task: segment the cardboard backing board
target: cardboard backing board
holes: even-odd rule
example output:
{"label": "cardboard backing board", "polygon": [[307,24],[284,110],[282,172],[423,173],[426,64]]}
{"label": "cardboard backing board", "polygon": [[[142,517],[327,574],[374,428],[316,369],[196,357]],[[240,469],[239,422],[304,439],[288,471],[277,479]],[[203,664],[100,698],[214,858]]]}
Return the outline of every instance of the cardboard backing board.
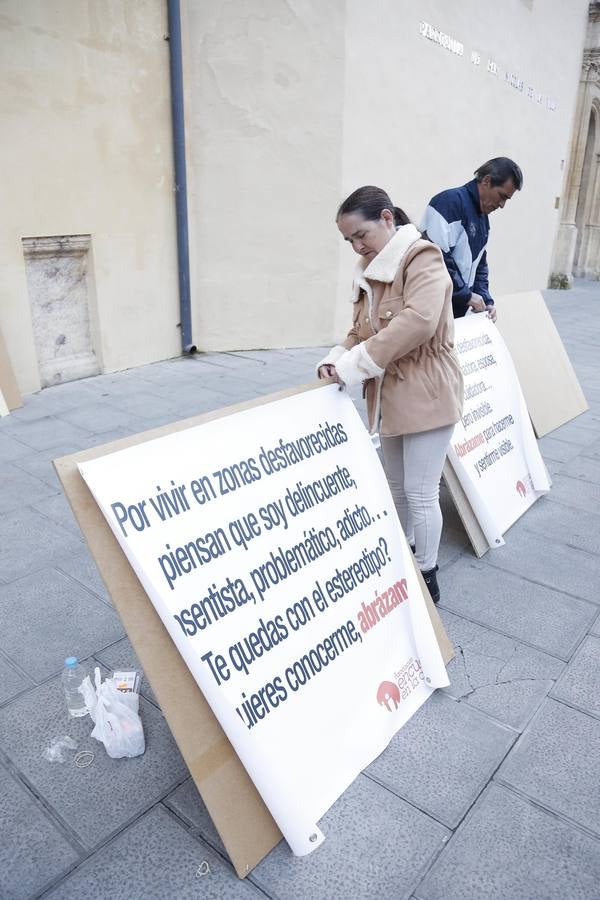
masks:
{"label": "cardboard backing board", "polygon": [[482,556],[491,548],[481,528],[470,503],[450,462],[446,459],[443,470],[442,476],[462,522],[468,537],[478,558]]}
{"label": "cardboard backing board", "polygon": [[501,296],[495,300],[498,312],[497,326],[508,347],[514,363],[536,435],[540,438],[589,409],[588,405],[564,346],[541,293],[536,291]]}
{"label": "cardboard backing board", "polygon": [[3,396],[5,404],[9,411],[22,406],[22,398],[17,384],[4,339],[0,330],[0,391]]}
{"label": "cardboard backing board", "polygon": [[[168,434],[188,428],[272,401],[321,387],[324,382],[317,382],[187,419],[55,460],[54,464],[67,497],[101,575],[192,777],[239,876],[244,877],[282,838],[279,830],[166,630],[79,472],[77,464]],[[445,664],[453,657],[454,652],[437,612],[424,588],[432,621]]]}

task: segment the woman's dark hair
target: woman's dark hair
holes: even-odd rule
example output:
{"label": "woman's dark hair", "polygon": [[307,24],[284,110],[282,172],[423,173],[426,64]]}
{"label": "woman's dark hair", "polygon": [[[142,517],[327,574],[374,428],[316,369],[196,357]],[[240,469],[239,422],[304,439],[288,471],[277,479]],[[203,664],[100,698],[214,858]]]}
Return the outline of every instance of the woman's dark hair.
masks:
{"label": "woman's dark hair", "polygon": [[396,226],[409,224],[410,220],[404,211],[398,207],[394,206],[389,196],[383,189],[373,186],[363,186],[354,191],[340,206],[336,216],[336,222],[342,214],[359,212],[365,220],[376,221],[381,217],[382,211],[386,209],[393,213]]}
{"label": "woman's dark hair", "polygon": [[510,158],[502,157],[498,157],[489,160],[480,166],[474,173],[478,183],[482,181],[485,176],[490,175],[490,180],[491,186],[497,186],[503,184],[508,180],[512,180],[515,188],[520,191],[523,185],[523,175],[519,165]]}

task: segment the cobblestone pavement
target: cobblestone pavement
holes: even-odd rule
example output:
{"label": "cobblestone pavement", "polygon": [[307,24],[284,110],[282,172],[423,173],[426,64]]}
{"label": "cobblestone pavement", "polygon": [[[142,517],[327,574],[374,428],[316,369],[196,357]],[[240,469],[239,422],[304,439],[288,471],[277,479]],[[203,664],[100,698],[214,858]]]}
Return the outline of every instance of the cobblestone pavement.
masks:
{"label": "cobblestone pavement", "polygon": [[[452,505],[444,494],[445,527],[441,552],[442,617],[458,653],[449,668],[451,687],[436,693],[324,817],[325,844],[309,858],[295,860],[282,842],[243,882],[237,879],[193,785],[147,682],[142,685],[142,711],[148,751],[137,760],[111,761],[89,737],[89,720],[67,720],[59,679],[63,656],[72,652],[108,668],[137,666],[135,658],[52,470],[51,459],[173,420],[308,381],[321,349],[199,355],[62,385],[26,398],[24,407],[0,421],[0,898],[156,898],[273,898],[311,900],[412,898],[416,900],[562,900],[600,897],[600,595],[596,580],[600,572],[600,284],[580,281],[572,292],[546,292],[547,301],[589,401],[591,410],[540,441],[555,486],[508,532],[506,546],[476,560]],[[45,762],[41,754],[53,736],[66,732],[97,751],[94,765],[85,771]],[[210,875],[197,875],[203,860],[209,863]]]}

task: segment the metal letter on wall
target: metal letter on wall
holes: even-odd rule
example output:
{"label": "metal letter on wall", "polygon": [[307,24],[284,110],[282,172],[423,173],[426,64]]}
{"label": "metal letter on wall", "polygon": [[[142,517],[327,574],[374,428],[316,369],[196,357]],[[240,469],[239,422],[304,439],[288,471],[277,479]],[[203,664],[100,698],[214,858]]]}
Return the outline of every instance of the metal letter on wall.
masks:
{"label": "metal letter on wall", "polygon": [[93,346],[90,322],[90,283],[88,270],[90,242],[90,235],[24,238],[23,243],[34,339],[42,388],[43,387],[100,373],[100,367]]}

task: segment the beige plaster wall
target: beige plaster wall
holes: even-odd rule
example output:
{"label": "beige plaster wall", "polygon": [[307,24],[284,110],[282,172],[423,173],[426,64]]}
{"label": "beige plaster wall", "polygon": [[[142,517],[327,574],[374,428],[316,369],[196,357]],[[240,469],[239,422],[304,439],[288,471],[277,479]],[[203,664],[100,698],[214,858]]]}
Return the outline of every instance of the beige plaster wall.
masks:
{"label": "beige plaster wall", "polygon": [[166,4],[160,0],[62,0],[50,3],[43,0],[4,0],[0,8],[0,116],[3,124],[0,148],[3,224],[0,234],[0,322],[22,392],[37,390],[39,384],[21,239],[29,236],[91,234],[95,291],[92,314],[94,344],[104,371],[111,371],[178,354],[180,348],[170,119]]}
{"label": "beige plaster wall", "polygon": [[333,220],[341,189],[341,165],[344,77],[345,1],[337,0],[262,0],[256,3],[187,0],[186,15],[187,106],[192,287],[195,344],[201,349],[234,349],[312,345],[330,339],[336,291],[338,246]]}
{"label": "beige plaster wall", "polygon": [[[332,222],[339,202],[361,183],[385,186],[417,223],[431,194],[470,179],[474,167],[493,155],[512,155],[525,169],[525,190],[494,216],[489,252],[492,290],[500,294],[545,286],[558,216],[554,200],[560,193],[579,76],[588,2],[544,3],[539,0],[467,0],[370,0],[261,0],[257,3],[183,0],[193,337],[200,350],[222,350],[326,344],[342,335],[350,317],[347,300],[353,257]],[[0,149],[5,227],[0,233],[1,324],[23,392],[39,387],[21,240],[35,235],[92,234],[94,288],[92,320],[96,351],[106,372],[178,354],[180,349],[170,116],[166,4],[160,0],[58,0],[5,0],[0,9],[0,111],[4,128]],[[464,43],[464,56],[457,56],[418,33],[423,20]],[[523,93],[504,83],[506,69],[525,81]],[[543,105],[526,97],[529,84],[544,95]],[[488,58],[497,63],[497,78],[486,72]],[[480,66],[471,63],[471,50],[480,53]],[[547,97],[557,102],[556,111],[547,110]]]}
{"label": "beige plaster wall", "polygon": [[[431,0],[373,0],[369,3],[347,0],[347,54],[344,114],[343,196],[363,183],[384,186],[418,225],[429,198],[441,190],[468,182],[475,168],[490,157],[504,155],[514,158],[524,170],[525,187],[505,208],[492,214],[489,253],[491,291],[500,294],[546,287],[558,214],[554,200],[560,194],[579,77],[588,3],[584,0],[556,3],[516,0],[461,0],[460,4]],[[339,292],[334,331],[338,337],[348,321],[348,284],[353,261],[350,249],[341,251]],[[426,21],[464,44],[464,56],[458,56],[419,34],[419,22]],[[523,93],[505,83],[506,69],[525,81]],[[530,84],[545,96],[541,105],[526,96]],[[497,62],[497,78],[487,72],[487,59]],[[471,62],[471,50],[479,51],[481,61],[478,67]],[[545,107],[548,95],[557,102],[554,112]]]}

